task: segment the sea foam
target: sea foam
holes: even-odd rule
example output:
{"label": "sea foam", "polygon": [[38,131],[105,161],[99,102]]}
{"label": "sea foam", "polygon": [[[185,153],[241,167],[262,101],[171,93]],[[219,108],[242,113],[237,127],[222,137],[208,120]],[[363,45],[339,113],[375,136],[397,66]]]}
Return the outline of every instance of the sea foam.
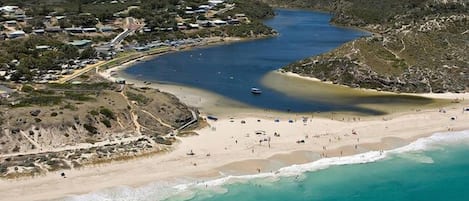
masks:
{"label": "sea foam", "polygon": [[425,138],[421,138],[405,146],[391,150],[383,151],[374,151],[348,156],[324,158],[309,163],[289,166],[282,168],[275,172],[261,173],[257,174],[236,176],[228,175],[208,181],[181,180],[177,182],[179,184],[157,182],[138,188],[122,187],[118,187],[84,195],[69,197],[62,200],[71,201],[93,200],[98,201],[131,201],[164,200],[169,198],[178,197],[174,200],[187,200],[193,197],[196,193],[200,194],[200,190],[206,190],[216,193],[224,193],[226,190],[223,185],[246,182],[255,179],[271,179],[276,180],[282,177],[296,177],[301,175],[306,172],[318,171],[333,166],[369,163],[392,157],[401,157],[423,163],[433,163],[433,159],[419,153],[425,151],[435,149],[442,149],[446,146],[453,144],[469,143],[469,130],[464,131],[437,133],[431,136]]}

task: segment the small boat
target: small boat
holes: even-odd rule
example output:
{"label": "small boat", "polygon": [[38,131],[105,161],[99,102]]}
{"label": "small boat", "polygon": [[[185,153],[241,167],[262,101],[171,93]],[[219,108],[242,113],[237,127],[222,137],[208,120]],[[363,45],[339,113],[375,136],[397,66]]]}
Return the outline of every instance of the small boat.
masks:
{"label": "small boat", "polygon": [[253,87],[252,89],[251,87],[251,93],[254,94],[261,94],[262,92],[263,91],[258,88]]}
{"label": "small boat", "polygon": [[207,119],[215,121],[219,120],[218,119],[218,118],[214,116],[209,116],[211,115],[207,116]]}

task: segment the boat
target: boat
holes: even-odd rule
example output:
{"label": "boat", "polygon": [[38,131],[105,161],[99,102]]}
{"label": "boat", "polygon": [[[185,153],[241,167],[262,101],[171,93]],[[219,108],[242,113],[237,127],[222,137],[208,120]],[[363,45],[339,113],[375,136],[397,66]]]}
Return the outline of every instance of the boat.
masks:
{"label": "boat", "polygon": [[252,89],[251,87],[251,93],[254,94],[261,94],[262,92],[262,90],[258,88],[253,87]]}
{"label": "boat", "polygon": [[207,119],[215,121],[219,120],[218,119],[218,118],[214,116],[209,116],[211,115],[207,116]]}

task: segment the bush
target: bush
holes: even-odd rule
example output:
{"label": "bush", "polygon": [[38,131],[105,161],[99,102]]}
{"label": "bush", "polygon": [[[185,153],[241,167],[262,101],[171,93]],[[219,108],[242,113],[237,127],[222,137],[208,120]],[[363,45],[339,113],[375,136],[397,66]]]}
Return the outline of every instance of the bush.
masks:
{"label": "bush", "polygon": [[101,123],[103,123],[107,128],[111,128],[112,127],[111,123],[108,119],[104,118],[102,120],[101,118]]}
{"label": "bush", "polygon": [[127,96],[129,100],[135,101],[141,105],[145,105],[151,101],[151,99],[141,94],[134,93],[130,92],[126,92],[126,96]]}
{"label": "bush", "polygon": [[21,89],[22,92],[29,92],[27,93],[32,92],[35,90],[31,85],[30,85],[23,85]]}
{"label": "bush", "polygon": [[91,134],[97,134],[98,132],[97,133],[97,128],[87,123],[88,124],[84,124],[83,127]]}
{"label": "bush", "polygon": [[95,116],[99,115],[99,112],[95,110],[93,110],[89,112],[91,115]]}
{"label": "bush", "polygon": [[111,109],[105,108],[104,107],[100,109],[100,113],[104,115],[106,117],[110,119],[115,120],[116,118],[114,114]]}

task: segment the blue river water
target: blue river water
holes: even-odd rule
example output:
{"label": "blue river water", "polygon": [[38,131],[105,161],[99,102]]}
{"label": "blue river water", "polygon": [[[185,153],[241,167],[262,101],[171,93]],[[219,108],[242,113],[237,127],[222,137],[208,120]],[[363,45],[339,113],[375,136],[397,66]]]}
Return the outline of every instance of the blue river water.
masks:
{"label": "blue river water", "polygon": [[[124,71],[126,75],[137,79],[155,82],[188,86],[210,91],[254,107],[282,111],[289,110],[293,112],[342,111],[351,111],[372,114],[380,114],[379,112],[358,107],[354,104],[365,103],[376,103],[409,101],[402,96],[375,98],[364,98],[358,99],[353,102],[335,103],[319,100],[288,96],[284,93],[264,87],[261,81],[266,74],[298,60],[329,51],[351,40],[367,35],[368,34],[357,30],[338,27],[329,24],[330,14],[307,11],[291,10],[277,10],[277,16],[265,23],[278,31],[280,35],[276,37],[191,50],[167,54],[145,62],[138,63]],[[251,87],[257,87],[263,89],[263,94],[259,96],[250,94]]]}

